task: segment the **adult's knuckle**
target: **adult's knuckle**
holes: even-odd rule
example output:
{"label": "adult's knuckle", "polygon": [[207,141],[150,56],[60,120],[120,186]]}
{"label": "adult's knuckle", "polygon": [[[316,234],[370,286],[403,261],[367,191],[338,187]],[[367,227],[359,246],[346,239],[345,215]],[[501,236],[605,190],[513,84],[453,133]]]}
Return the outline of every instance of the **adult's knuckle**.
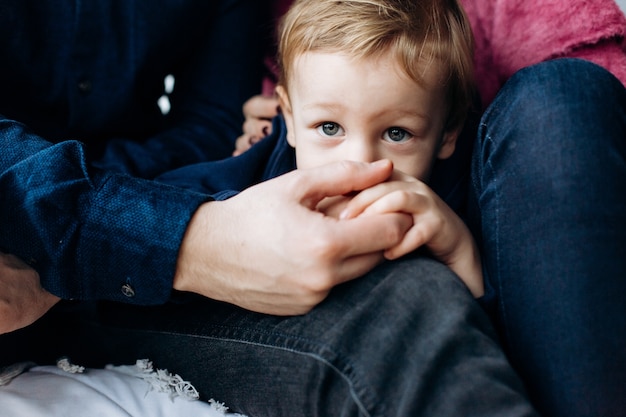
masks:
{"label": "adult's knuckle", "polygon": [[333,286],[331,274],[324,272],[319,272],[309,276],[303,286],[304,291],[302,295],[303,299],[303,305],[309,305],[311,308],[323,300]]}
{"label": "adult's knuckle", "polygon": [[318,233],[315,237],[310,240],[310,250],[314,259],[321,268],[325,267],[334,260],[341,250],[338,239],[334,238],[331,234],[325,233]]}

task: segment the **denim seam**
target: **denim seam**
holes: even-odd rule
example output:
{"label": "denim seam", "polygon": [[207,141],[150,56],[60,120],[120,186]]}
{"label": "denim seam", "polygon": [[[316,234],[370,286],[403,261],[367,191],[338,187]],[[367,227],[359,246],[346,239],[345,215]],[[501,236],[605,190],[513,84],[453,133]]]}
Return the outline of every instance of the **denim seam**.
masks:
{"label": "denim seam", "polygon": [[[219,340],[246,344],[285,351],[296,354],[309,357],[327,366],[335,372],[345,381],[349,388],[349,391],[354,402],[364,416],[371,417],[371,415],[367,410],[355,390],[356,389],[353,382],[348,375],[322,356],[314,353],[301,351],[291,348],[275,346],[256,342],[231,339],[219,339]],[[214,340],[219,338],[210,338]]]}
{"label": "denim seam", "polygon": [[[487,158],[485,165],[491,172],[492,183],[494,183],[494,207],[495,212],[494,215],[495,219],[494,224],[495,230],[494,234],[496,238],[496,252],[495,250],[496,273],[499,274],[501,262],[500,259],[500,252],[498,248],[500,247],[500,235],[499,231],[500,225],[500,196],[499,189],[496,178],[499,177],[495,174],[495,170],[490,158]],[[503,322],[506,322],[506,315],[505,304],[503,300],[503,291],[501,279],[497,279],[497,284],[498,294],[497,301]],[[492,149],[495,145],[490,135],[485,132],[485,144],[487,141]],[[504,330],[507,335],[507,339],[511,340],[507,325]],[[487,130],[488,126],[484,123],[480,125]]]}
{"label": "denim seam", "polygon": [[[367,391],[365,387],[360,388],[356,386],[356,378],[351,378],[350,372],[343,371],[321,355],[313,352],[313,347],[335,353],[332,349],[301,337],[277,333],[256,330],[252,333],[257,333],[264,336],[271,336],[280,338],[285,342],[292,340],[300,343],[304,343],[310,352],[284,346],[276,346],[271,344],[239,339],[228,337],[211,336],[185,333],[183,334],[171,331],[141,330],[146,333],[177,336],[184,336],[193,338],[213,340],[245,344],[284,351],[300,355],[309,357],[327,366],[339,375],[348,385],[351,397],[364,417],[371,417],[372,413],[368,411],[361,397],[370,397],[372,401],[371,407],[381,407],[381,415],[384,415],[384,406],[380,403],[374,401],[375,396],[364,394],[359,395],[356,390]],[[231,327],[215,325],[213,327],[221,329],[225,331],[242,330],[246,333],[251,333],[248,329],[237,327]],[[348,369],[355,369],[350,361],[344,360]],[[132,329],[117,329],[123,331],[137,331]],[[346,357],[343,355],[335,354],[336,357]]]}

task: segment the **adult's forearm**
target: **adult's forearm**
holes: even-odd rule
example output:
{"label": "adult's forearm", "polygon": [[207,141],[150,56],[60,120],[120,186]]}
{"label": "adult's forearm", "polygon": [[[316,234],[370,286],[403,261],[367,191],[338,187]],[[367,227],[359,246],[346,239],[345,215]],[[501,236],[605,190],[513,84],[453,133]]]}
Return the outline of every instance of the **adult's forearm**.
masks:
{"label": "adult's forearm", "polygon": [[30,265],[39,273],[43,287],[63,299],[103,299],[140,304],[152,304],[164,302],[169,297],[180,243],[188,222],[196,208],[209,197],[165,185],[121,175],[116,175],[93,169],[88,166],[82,145],[74,140],[52,145],[28,131],[18,123],[4,120],[0,126],[3,148],[0,158],[0,221],[2,228],[0,235],[0,249],[15,255]]}

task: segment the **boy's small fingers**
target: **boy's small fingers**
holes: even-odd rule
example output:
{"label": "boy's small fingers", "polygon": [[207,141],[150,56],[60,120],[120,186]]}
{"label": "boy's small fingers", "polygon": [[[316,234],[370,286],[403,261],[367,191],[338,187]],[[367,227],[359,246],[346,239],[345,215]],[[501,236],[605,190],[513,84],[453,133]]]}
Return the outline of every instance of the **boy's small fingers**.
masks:
{"label": "boy's small fingers", "polygon": [[244,134],[255,136],[259,138],[262,138],[268,135],[271,131],[272,126],[270,121],[261,119],[247,118],[244,123],[243,128]]}
{"label": "boy's small fingers", "polygon": [[384,253],[384,257],[389,260],[394,260],[414,251],[428,242],[428,236],[421,230],[419,225],[414,224],[412,228],[408,230],[401,242],[394,246],[387,249]]}
{"label": "boy's small fingers", "polygon": [[341,219],[346,219],[356,217],[369,210],[372,205],[377,204],[374,210],[369,212],[383,212],[378,208],[382,207],[380,201],[386,199],[389,194],[393,193],[393,189],[390,183],[381,183],[360,192],[351,199],[341,215]]}
{"label": "boy's small fingers", "polygon": [[270,119],[278,114],[278,98],[271,96],[266,96],[258,95],[251,98],[244,104],[243,111],[246,118]]}
{"label": "boy's small fingers", "polygon": [[426,205],[426,198],[422,195],[417,193],[400,190],[396,190],[372,202],[364,208],[361,214],[365,215],[385,213],[396,212],[402,212],[412,214],[421,213]]}
{"label": "boy's small fingers", "polygon": [[337,230],[334,242],[337,246],[335,248],[338,253],[342,253],[349,257],[374,253],[381,253],[389,248],[400,244],[406,234],[411,228],[413,224],[411,216],[405,214],[395,213],[389,213],[370,217],[369,219],[362,218],[358,218],[336,223]]}

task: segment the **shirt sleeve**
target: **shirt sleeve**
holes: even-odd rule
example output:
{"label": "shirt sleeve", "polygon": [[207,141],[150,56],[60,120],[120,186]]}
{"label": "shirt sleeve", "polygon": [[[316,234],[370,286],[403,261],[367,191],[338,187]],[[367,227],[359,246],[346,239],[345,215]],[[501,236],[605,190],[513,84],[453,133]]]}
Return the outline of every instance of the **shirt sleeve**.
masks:
{"label": "shirt sleeve", "polygon": [[75,141],[66,141],[53,145],[30,132],[20,123],[0,117],[0,134],[2,138],[2,151],[0,155],[0,250],[18,256],[38,271],[44,288],[63,299],[103,299],[138,304],[158,304],[166,301],[170,296],[179,248],[189,220],[199,205],[208,200],[209,196],[154,182],[92,168],[88,166],[83,145]]}
{"label": "shirt sleeve", "polygon": [[519,69],[553,58],[566,57],[574,57],[583,58],[602,65],[626,83],[626,51],[624,43],[626,32],[626,19],[614,0],[532,0],[523,2],[512,0],[463,0],[463,5],[470,19],[476,42],[475,63],[477,79],[484,105],[488,105],[502,85]]}

